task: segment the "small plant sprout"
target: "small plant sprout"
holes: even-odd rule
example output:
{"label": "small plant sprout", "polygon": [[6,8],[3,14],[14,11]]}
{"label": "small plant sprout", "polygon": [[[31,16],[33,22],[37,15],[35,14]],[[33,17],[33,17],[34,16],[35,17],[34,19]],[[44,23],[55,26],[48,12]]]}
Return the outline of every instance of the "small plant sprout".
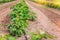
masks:
{"label": "small plant sprout", "polygon": [[53,39],[55,37],[51,35],[42,30],[40,30],[34,33],[34,31],[33,33],[32,31],[30,40],[42,40],[43,38],[47,39],[48,38]]}

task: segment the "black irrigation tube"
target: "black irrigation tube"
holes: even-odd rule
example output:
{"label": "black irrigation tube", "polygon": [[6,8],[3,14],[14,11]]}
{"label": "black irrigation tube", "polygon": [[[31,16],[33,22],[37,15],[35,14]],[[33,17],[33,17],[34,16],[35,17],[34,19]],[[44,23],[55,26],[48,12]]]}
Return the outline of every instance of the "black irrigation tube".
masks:
{"label": "black irrigation tube", "polygon": [[25,40],[28,40],[27,36],[25,31],[23,29],[23,35],[24,33]]}

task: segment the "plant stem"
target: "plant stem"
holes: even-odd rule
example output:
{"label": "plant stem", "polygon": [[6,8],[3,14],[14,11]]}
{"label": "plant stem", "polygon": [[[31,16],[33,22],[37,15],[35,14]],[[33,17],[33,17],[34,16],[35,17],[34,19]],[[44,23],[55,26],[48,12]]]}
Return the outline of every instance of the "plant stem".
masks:
{"label": "plant stem", "polygon": [[23,30],[23,35],[24,33],[25,40],[28,40],[28,38],[27,38],[25,30]]}

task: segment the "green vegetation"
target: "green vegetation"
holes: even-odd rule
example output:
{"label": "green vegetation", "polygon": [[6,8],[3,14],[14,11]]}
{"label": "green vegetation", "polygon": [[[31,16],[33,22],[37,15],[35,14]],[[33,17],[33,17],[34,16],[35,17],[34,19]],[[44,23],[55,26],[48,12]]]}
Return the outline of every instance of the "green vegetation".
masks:
{"label": "green vegetation", "polygon": [[37,32],[33,33],[32,31],[31,35],[31,39],[29,40],[42,40],[43,38],[47,39],[48,38],[53,39],[55,37],[51,35],[44,32],[45,31],[40,30],[40,32],[36,33]]}
{"label": "green vegetation", "polygon": [[5,39],[10,40],[16,40],[16,38],[12,36],[9,36]]}
{"label": "green vegetation", "polygon": [[12,7],[12,11],[10,15],[11,20],[10,18],[11,22],[10,20],[11,23],[8,27],[8,29],[11,35],[16,36],[20,36],[24,33],[22,32],[25,32],[25,29],[28,25],[28,21],[30,20],[34,20],[35,18],[35,17],[32,13],[34,12],[30,13],[30,11],[24,0],[21,0],[21,2],[17,4]]}
{"label": "green vegetation", "polygon": [[29,0],[35,2],[39,4],[45,5],[46,4],[46,0]]}
{"label": "green vegetation", "polygon": [[51,3],[47,3],[46,6],[57,9],[60,9],[60,3],[58,2],[53,2]]}
{"label": "green vegetation", "polygon": [[0,4],[3,3],[14,1],[15,0],[0,0]]}
{"label": "green vegetation", "polygon": [[60,9],[60,0],[30,0],[33,1],[39,4],[45,5],[45,6],[57,9]]}
{"label": "green vegetation", "polygon": [[7,37],[7,35],[0,35],[0,40],[5,40]]}
{"label": "green vegetation", "polygon": [[[31,35],[30,38],[30,40],[42,40],[44,37],[45,39],[49,38],[54,40],[54,36],[51,35],[45,32],[45,31],[40,30],[36,32],[29,32],[29,35]],[[17,37],[12,36],[9,34],[5,34],[0,36],[0,40],[16,40]],[[27,38],[26,40],[28,40]],[[26,36],[25,37],[26,39]]]}
{"label": "green vegetation", "polygon": [[12,36],[9,35],[9,34],[5,34],[0,36],[0,40],[16,40],[16,38]]}

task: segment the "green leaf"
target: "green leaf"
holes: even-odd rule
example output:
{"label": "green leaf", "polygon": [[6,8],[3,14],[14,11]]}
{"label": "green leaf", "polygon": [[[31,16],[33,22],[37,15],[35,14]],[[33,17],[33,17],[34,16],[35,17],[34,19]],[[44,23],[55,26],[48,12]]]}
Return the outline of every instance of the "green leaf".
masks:
{"label": "green leaf", "polygon": [[16,38],[12,36],[10,36],[6,39],[9,40],[16,40]]}

